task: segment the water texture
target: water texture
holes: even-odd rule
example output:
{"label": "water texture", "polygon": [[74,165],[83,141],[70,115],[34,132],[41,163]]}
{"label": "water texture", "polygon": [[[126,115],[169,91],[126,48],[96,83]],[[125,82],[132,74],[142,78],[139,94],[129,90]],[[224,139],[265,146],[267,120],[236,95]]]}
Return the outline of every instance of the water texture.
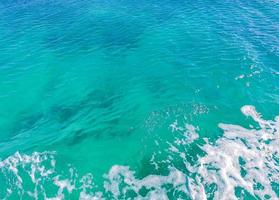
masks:
{"label": "water texture", "polygon": [[83,200],[100,199],[257,199],[279,199],[279,2],[275,0],[222,1],[152,0],[147,1],[121,0],[55,0],[5,0],[0,2],[0,199],[79,199]]}

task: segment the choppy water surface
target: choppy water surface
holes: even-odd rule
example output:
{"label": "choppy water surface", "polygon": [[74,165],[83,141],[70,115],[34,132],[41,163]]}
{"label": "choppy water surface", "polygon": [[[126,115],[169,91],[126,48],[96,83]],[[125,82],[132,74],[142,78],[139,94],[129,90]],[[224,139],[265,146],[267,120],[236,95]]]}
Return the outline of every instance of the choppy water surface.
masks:
{"label": "choppy water surface", "polygon": [[275,0],[222,1],[152,0],[146,1],[118,0],[59,0],[55,1],[35,0],[3,0],[0,4],[0,199],[167,199],[279,199],[279,2]]}

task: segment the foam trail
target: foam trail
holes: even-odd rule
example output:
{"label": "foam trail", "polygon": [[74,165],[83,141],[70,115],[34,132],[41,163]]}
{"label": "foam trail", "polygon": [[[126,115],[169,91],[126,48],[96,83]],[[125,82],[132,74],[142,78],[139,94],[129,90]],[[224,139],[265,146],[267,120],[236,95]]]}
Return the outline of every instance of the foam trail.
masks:
{"label": "foam trail", "polygon": [[[203,179],[203,185],[214,183],[217,185],[218,189],[215,195],[215,199],[236,199],[235,195],[235,187],[242,187],[251,194],[259,197],[264,200],[267,197],[274,199],[278,198],[273,190],[271,186],[272,182],[278,183],[279,179],[279,168],[273,156],[278,156],[279,134],[278,130],[279,124],[278,117],[276,117],[275,121],[267,121],[262,119],[260,114],[255,109],[253,106],[243,106],[241,110],[244,115],[251,117],[259,124],[261,128],[260,130],[252,129],[246,129],[237,125],[223,124],[219,124],[219,126],[224,132],[224,136],[217,140],[215,145],[207,144],[201,148],[207,153],[207,155],[199,159],[199,167],[191,169],[198,173]],[[246,174],[241,176],[241,169],[245,170]],[[256,188],[257,183],[261,185],[261,188]],[[240,165],[240,158],[244,164]],[[214,168],[217,170],[210,170],[210,168]],[[196,187],[196,185],[191,185],[191,187]]]}
{"label": "foam trail", "polygon": [[[157,171],[163,164],[167,164],[168,175],[151,174],[142,178],[137,178],[134,171],[128,166],[114,165],[104,177],[105,179],[101,189],[96,188],[92,174],[87,174],[81,177],[76,174],[74,169],[69,169],[69,177],[62,179],[63,175],[56,171],[56,165],[55,154],[52,152],[34,153],[30,155],[22,154],[18,152],[11,156],[0,162],[0,176],[5,177],[6,191],[4,195],[0,194],[2,199],[9,199],[12,195],[16,195],[20,198],[29,197],[33,199],[39,199],[58,200],[67,199],[74,192],[78,192],[80,200],[119,199],[167,199],[171,198],[180,199],[188,198],[201,200],[208,199],[210,195],[214,199],[240,199],[244,198],[244,190],[259,199],[278,199],[277,193],[272,186],[272,183],[279,183],[279,165],[278,161],[279,141],[279,119],[278,115],[274,120],[264,120],[254,107],[249,105],[241,107],[241,111],[245,116],[250,117],[259,124],[260,129],[252,128],[248,129],[237,125],[219,123],[219,128],[223,130],[223,136],[216,140],[213,144],[204,139],[205,144],[199,146],[205,155],[194,155],[188,152],[188,146],[194,144],[198,140],[202,140],[198,134],[199,129],[189,124],[180,127],[177,120],[170,127],[174,136],[173,141],[167,141],[169,147],[163,151],[167,153],[166,159],[161,159],[157,158],[159,152],[154,152],[150,162]],[[47,194],[45,189],[46,183],[56,187],[56,191],[54,195]],[[187,156],[197,156],[196,162],[191,163],[187,160]],[[242,191],[241,195],[236,196],[236,189],[241,187]],[[209,193],[208,186],[215,185],[215,190]],[[176,167],[176,162],[184,164],[183,169]],[[27,180],[32,186],[32,190],[24,185]],[[29,176],[29,180],[25,179]],[[145,191],[143,195],[142,190]]]}
{"label": "foam trail", "polygon": [[[186,178],[184,174],[178,170],[173,168],[170,171],[168,176],[150,175],[142,179],[136,179],[133,172],[128,167],[120,166],[113,166],[106,177],[109,180],[105,184],[106,191],[112,193],[114,198],[117,199],[128,191],[131,190],[138,194],[140,190],[144,187],[148,190],[152,189],[153,190],[147,193],[146,199],[167,199],[167,191],[163,186],[168,184],[172,184],[177,190],[185,191],[185,186]],[[121,188],[120,184],[124,184],[123,183],[127,186]],[[139,196],[139,200],[143,198]]]}
{"label": "foam trail", "polygon": [[[188,176],[179,171],[178,172],[180,179],[170,178],[171,174],[165,178],[158,175],[152,175],[140,180],[135,179],[134,173],[127,168],[118,166],[114,166],[109,173],[108,178],[111,183],[106,190],[113,193],[116,199],[122,194],[129,190],[133,190],[138,194],[140,188],[144,186],[148,188],[155,187],[157,191],[161,189],[160,194],[163,194],[159,198],[164,199],[167,195],[166,191],[162,189],[163,184],[170,184],[175,187],[178,183],[182,186],[182,190],[193,199],[207,199],[206,186],[213,184],[217,185],[217,189],[214,193],[214,199],[238,199],[235,195],[235,191],[237,187],[242,188],[254,196],[264,199],[269,198],[274,199],[278,198],[270,183],[279,183],[279,167],[274,157],[278,156],[279,137],[278,132],[279,119],[277,116],[274,121],[269,121],[262,119],[260,115],[253,106],[244,106],[240,109],[244,115],[251,118],[261,126],[261,130],[253,129],[247,129],[237,125],[225,124],[220,123],[219,126],[224,132],[223,136],[217,140],[215,144],[207,143],[200,148],[207,154],[199,158],[195,165],[190,165],[184,156],[187,151],[184,147],[198,138],[196,131],[199,129],[187,124],[183,127],[179,126],[177,121],[170,125],[172,132],[177,132],[180,134],[174,138],[174,142],[169,143],[169,149],[170,155],[177,154],[183,161],[186,167],[194,176]],[[163,161],[170,163],[172,162],[172,156],[168,156],[168,160]],[[124,183],[127,184],[121,191],[119,186]],[[147,196],[151,199],[152,192]],[[152,162],[156,160],[153,155]],[[157,167],[161,162],[155,163]],[[245,171],[246,175],[240,172]]]}

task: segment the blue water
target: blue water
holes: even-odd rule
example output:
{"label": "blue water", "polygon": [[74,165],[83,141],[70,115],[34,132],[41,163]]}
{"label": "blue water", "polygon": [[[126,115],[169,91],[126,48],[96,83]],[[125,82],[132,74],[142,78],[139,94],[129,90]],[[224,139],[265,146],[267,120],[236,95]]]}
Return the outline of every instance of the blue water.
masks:
{"label": "blue water", "polygon": [[279,199],[279,22],[279,2],[275,0],[222,1],[152,0],[147,1],[117,0],[67,0],[5,0],[0,2],[0,193],[0,199],[181,199]]}

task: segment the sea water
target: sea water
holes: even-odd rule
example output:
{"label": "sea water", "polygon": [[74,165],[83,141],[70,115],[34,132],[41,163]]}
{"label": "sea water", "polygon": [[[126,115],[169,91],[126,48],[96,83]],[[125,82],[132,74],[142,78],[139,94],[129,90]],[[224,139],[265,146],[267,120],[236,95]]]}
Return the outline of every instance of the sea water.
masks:
{"label": "sea water", "polygon": [[198,199],[279,199],[279,4],[277,0],[218,1],[159,0],[1,0],[0,8],[0,199],[84,199]]}

